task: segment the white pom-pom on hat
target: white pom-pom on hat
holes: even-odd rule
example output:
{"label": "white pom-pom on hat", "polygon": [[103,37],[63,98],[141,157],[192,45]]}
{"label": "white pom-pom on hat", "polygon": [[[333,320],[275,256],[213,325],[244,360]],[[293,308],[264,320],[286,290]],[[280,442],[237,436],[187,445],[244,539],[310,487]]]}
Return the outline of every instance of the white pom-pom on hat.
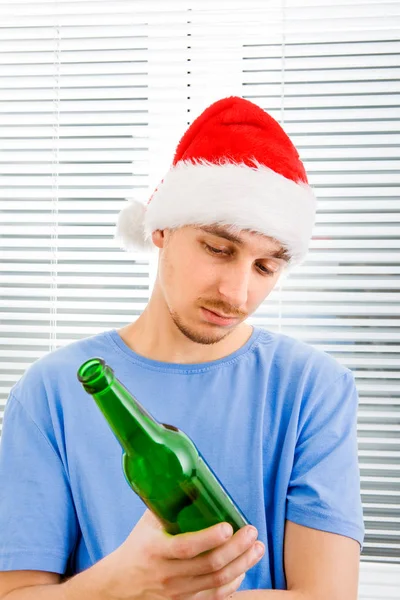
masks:
{"label": "white pom-pom on hat", "polygon": [[117,222],[115,235],[116,239],[120,241],[121,248],[131,250],[147,252],[156,249],[149,235],[145,233],[144,225],[146,210],[146,206],[141,202],[135,199],[130,199],[129,203],[120,211]]}

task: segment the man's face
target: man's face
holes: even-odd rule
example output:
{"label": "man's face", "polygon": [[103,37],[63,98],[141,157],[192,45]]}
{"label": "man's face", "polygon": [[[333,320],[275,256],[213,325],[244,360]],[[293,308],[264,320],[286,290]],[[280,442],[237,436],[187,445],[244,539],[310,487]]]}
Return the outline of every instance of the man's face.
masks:
{"label": "man's face", "polygon": [[[243,230],[233,235],[228,226],[209,226],[205,227],[185,226],[172,231],[167,229],[162,232],[153,232],[153,240],[161,249],[159,258],[158,283],[172,320],[185,336],[198,343],[209,344],[218,342],[235,330],[264,301],[275,285],[287,262],[284,258],[285,254],[280,244],[271,238]],[[233,316],[234,320],[228,323],[216,322],[207,309],[229,317]],[[235,241],[224,236],[234,236]]]}

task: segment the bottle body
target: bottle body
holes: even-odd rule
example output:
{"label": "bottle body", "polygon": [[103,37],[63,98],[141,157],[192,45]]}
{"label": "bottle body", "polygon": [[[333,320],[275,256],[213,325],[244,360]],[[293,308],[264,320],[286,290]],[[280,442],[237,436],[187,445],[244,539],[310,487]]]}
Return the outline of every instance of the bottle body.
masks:
{"label": "bottle body", "polygon": [[188,436],[180,430],[169,425],[162,424],[172,435],[165,434],[158,447],[151,448],[146,456],[130,455],[124,452],[122,461],[124,473],[128,483],[163,523],[166,531],[173,534],[199,530],[224,521],[229,522],[235,531],[249,523],[245,517]]}
{"label": "bottle body", "polygon": [[99,406],[122,447],[122,466],[125,477],[130,486],[140,497],[150,510],[156,514],[169,534],[174,534],[200,530],[223,521],[230,523],[235,531],[249,523],[246,518],[200,453],[193,442],[184,432],[174,426],[158,423],[114,376],[112,370],[102,359],[91,359],[83,364],[78,371],[78,378]]}

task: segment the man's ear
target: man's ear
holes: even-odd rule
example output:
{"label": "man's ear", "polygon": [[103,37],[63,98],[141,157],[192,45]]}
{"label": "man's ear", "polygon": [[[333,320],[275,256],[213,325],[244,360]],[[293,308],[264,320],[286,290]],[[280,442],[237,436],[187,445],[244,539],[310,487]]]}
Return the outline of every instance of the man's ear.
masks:
{"label": "man's ear", "polygon": [[152,232],[152,240],[155,246],[159,248],[163,248],[165,243],[165,239],[164,230],[156,230]]}

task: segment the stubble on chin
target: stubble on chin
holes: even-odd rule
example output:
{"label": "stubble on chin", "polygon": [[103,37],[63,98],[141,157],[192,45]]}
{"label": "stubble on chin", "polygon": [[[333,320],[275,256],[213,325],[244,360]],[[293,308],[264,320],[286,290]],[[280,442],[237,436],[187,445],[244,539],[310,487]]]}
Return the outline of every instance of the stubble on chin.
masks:
{"label": "stubble on chin", "polygon": [[209,333],[201,332],[184,324],[182,320],[178,314],[172,311],[170,313],[173,321],[182,334],[192,341],[199,344],[207,345],[211,345],[219,342],[231,333],[231,330],[224,333],[220,332]]}

